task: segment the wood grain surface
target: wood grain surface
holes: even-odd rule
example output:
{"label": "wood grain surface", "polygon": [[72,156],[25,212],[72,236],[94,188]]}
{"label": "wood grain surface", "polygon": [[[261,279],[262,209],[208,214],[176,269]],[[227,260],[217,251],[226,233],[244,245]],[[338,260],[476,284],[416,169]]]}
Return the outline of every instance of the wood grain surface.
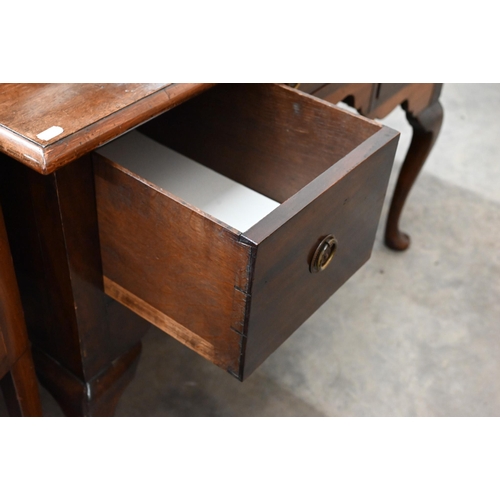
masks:
{"label": "wood grain surface", "polygon": [[0,377],[8,371],[8,357],[7,350],[3,336],[3,334],[0,330]]}
{"label": "wood grain surface", "polygon": [[0,382],[9,414],[11,416],[35,417],[42,416],[42,410],[38,387],[37,378],[35,372],[31,350],[27,349],[15,363],[10,368],[10,370]]}
{"label": "wood grain surface", "polygon": [[[106,397],[95,399],[97,393],[84,389],[95,386],[97,377],[128,377],[126,371],[116,371],[116,364],[136,346],[148,327],[147,323],[129,310],[111,299],[104,293],[94,188],[94,178],[90,156],[83,157],[51,175],[42,176],[4,155],[0,155],[0,192],[30,338],[37,353],[36,360],[50,359],[51,363],[38,364],[40,379],[61,404],[70,399],[74,412],[78,407],[86,414],[93,414],[98,406],[102,415],[104,402],[108,401],[107,412],[113,414],[115,399]],[[116,380],[112,387],[118,387],[122,382]],[[76,394],[82,397],[82,401],[75,401]],[[72,380],[73,384],[65,384],[63,380]],[[50,373],[43,371],[50,365]]]}
{"label": "wood grain surface", "polygon": [[[164,83],[156,84],[133,84],[127,83],[105,84],[49,84],[45,83],[37,84],[12,84],[0,84],[0,123],[14,132],[36,143],[43,145],[49,145],[61,140],[115,112],[169,85]],[[51,139],[45,141],[38,138],[38,134],[53,126],[58,126],[63,129],[62,133]]]}
{"label": "wood grain surface", "polygon": [[321,100],[285,86],[268,84],[221,84],[150,122],[139,129],[143,133],[200,163],[278,202],[283,202],[380,129],[380,125],[340,109]]}
{"label": "wood grain surface", "polygon": [[[101,251],[104,275],[108,281],[107,292],[141,316],[168,331],[168,325],[182,325],[172,328],[174,335],[185,343],[201,347],[199,352],[230,372],[236,370],[240,352],[240,334],[233,326],[244,321],[242,317],[234,317],[235,287],[246,291],[249,248],[239,242],[239,233],[208,216],[169,193],[157,187],[96,153],[94,157],[94,165]],[[117,293],[117,288],[109,285],[110,281],[131,293],[127,296]],[[152,307],[145,308],[143,302]]]}
{"label": "wood grain surface", "polygon": [[380,84],[380,90],[379,99],[375,100],[368,116],[381,119],[388,115],[393,109],[399,105],[403,105],[404,109],[412,114],[417,115],[432,103],[433,96],[440,84],[430,83],[413,83],[409,84]]}
{"label": "wood grain surface", "polygon": [[[388,128],[383,128],[278,208],[259,224],[246,232],[245,236],[258,245],[256,255],[251,290],[251,302],[246,331],[246,348],[244,352],[242,379],[247,377],[346,281],[370,258],[372,248],[398,140],[398,133]],[[308,270],[313,253],[322,239],[331,233],[338,240],[338,247],[331,263],[323,272],[313,274]]]}
{"label": "wood grain surface", "polygon": [[2,211],[0,207],[0,385],[4,394],[10,416],[40,416],[42,412],[37,382],[30,350],[22,305]]}
{"label": "wood grain surface", "polygon": [[[0,349],[0,353],[6,353],[10,364],[14,364],[28,348],[28,340],[23,310],[11,254],[10,247],[3,217],[3,213],[0,207],[0,339],[1,337],[0,346],[4,346]],[[0,378],[6,373],[0,371]]]}
{"label": "wood grain surface", "polygon": [[[10,156],[41,173],[48,174],[76,159],[97,147],[210,87],[210,84],[1,84],[0,89],[0,150]],[[46,141],[41,139],[37,135],[54,126],[61,127],[64,132]]]}
{"label": "wood grain surface", "polygon": [[385,243],[389,248],[400,251],[408,249],[410,242],[410,237],[399,229],[399,221],[405,202],[418,175],[439,134],[443,119],[443,109],[437,98],[439,94],[437,94],[433,103],[415,116],[408,110],[407,118],[413,130],[413,135],[409,150],[400,171],[390,208],[388,216],[385,234]]}
{"label": "wood grain surface", "polygon": [[362,115],[367,116],[371,108],[375,93],[378,84],[370,83],[330,83],[312,92],[315,96],[335,104],[342,101],[345,102],[359,111]]}
{"label": "wood grain surface", "polygon": [[140,298],[111,280],[105,276],[104,279],[104,291],[111,297],[120,303],[129,308],[148,321],[180,342],[198,353],[215,364],[220,364],[220,351],[211,343],[187,328]]}
{"label": "wood grain surface", "polygon": [[137,343],[127,352],[117,358],[104,370],[91,380],[83,381],[64,368],[55,360],[42,351],[34,348],[33,355],[40,381],[51,393],[60,405],[66,416],[113,416],[121,395],[134,376],[139,360],[141,352],[141,344]]}
{"label": "wood grain surface", "polygon": [[326,84],[319,88],[317,83],[307,87],[307,91],[335,103],[342,101],[356,108],[362,115],[374,118],[383,118],[400,105],[406,112],[407,119],[413,129],[412,141],[400,172],[393,196],[387,220],[385,236],[385,242],[388,247],[394,250],[401,251],[406,250],[410,244],[410,239],[409,235],[399,230],[399,222],[404,204],[419,173],[439,133],[443,117],[443,110],[438,100],[442,87],[442,83],[378,83],[376,84]]}
{"label": "wood grain surface", "polygon": [[383,118],[399,105],[404,105],[405,109],[415,115],[421,112],[435,100],[435,93],[439,94],[441,84],[431,83],[329,83],[319,87],[318,84],[301,84],[300,89],[309,92],[318,97],[332,103],[345,102],[355,108],[364,116],[372,118]]}

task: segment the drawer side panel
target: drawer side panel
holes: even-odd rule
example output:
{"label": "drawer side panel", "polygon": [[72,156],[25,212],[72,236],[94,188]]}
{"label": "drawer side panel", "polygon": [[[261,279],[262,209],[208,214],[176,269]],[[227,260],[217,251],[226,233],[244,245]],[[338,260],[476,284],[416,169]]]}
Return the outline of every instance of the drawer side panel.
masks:
{"label": "drawer side panel", "polygon": [[[241,334],[237,326],[244,323],[245,304],[248,281],[248,267],[250,247],[239,242],[238,234],[206,217],[200,212],[135,177],[98,155],[94,155],[94,162],[100,241],[106,289],[108,294],[203,356],[226,370],[237,373],[239,369]],[[235,287],[246,293],[235,293]]]}

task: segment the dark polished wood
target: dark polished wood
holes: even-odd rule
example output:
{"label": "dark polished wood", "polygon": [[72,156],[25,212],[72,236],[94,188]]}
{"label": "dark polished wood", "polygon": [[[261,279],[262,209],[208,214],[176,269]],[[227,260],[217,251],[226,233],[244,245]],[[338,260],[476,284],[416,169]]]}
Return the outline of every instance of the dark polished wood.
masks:
{"label": "dark polished wood", "polygon": [[[0,84],[0,151],[43,174],[48,174],[91,151],[97,147],[210,87],[212,84]],[[54,126],[62,127],[62,133],[48,140],[39,139],[38,134]]]}
{"label": "dark polished wood", "polygon": [[[372,136],[288,201],[264,220],[249,230],[245,236],[258,243],[250,292],[252,299],[248,321],[243,378],[251,373],[368,260],[371,255],[377,227],[396,149],[399,134],[388,128],[384,128]],[[338,240],[337,250],[329,266],[322,273],[310,274],[309,264],[320,240],[330,233]]]}
{"label": "dark polished wood", "polygon": [[[243,380],[369,257],[397,139],[394,131],[295,90],[275,85],[220,85],[211,90],[212,84],[160,84],[156,87],[89,86],[84,100],[77,85],[65,87],[60,99],[44,87],[0,87],[4,122],[0,131],[0,193],[35,362],[41,382],[52,393],[67,415],[112,415],[120,395],[133,376],[140,353],[140,341],[150,321]],[[87,153],[143,123],[142,132],[283,204],[243,235],[116,165]],[[322,273],[310,274],[310,261],[319,241],[331,232],[338,238],[338,250],[331,264]],[[351,99],[369,114],[377,98],[374,88],[367,84]],[[59,126],[68,132],[44,141],[36,136],[46,127]],[[318,84],[313,90],[320,95],[341,91],[340,84]],[[389,102],[385,91],[378,94],[377,109],[382,113]],[[4,101],[17,93],[21,114],[15,117],[16,104]],[[51,98],[34,100],[38,92],[48,92]],[[37,118],[32,122],[26,118],[33,106]],[[123,90],[137,88],[132,100]],[[68,126],[53,119],[69,116]],[[51,115],[53,104],[60,112]],[[186,261],[194,267],[186,271]]]}
{"label": "dark polished wood", "polygon": [[279,85],[234,84],[230,85],[219,85],[212,89],[142,126],[139,130],[157,141],[262,194],[281,203],[285,201],[379,130],[380,125],[359,118],[304,93]]}
{"label": "dark polished wood", "polygon": [[[389,87],[384,91],[380,91],[379,98],[374,98],[368,115],[370,118],[381,119],[385,117],[398,106],[402,106],[406,110],[410,110],[414,114],[418,114],[433,103],[437,97],[442,86],[441,84],[425,83],[418,84],[413,83],[409,84],[376,84],[382,88]],[[377,95],[377,90],[375,90],[373,95]]]}
{"label": "dark polished wood", "polygon": [[[371,109],[376,89],[376,85],[371,83],[331,83],[325,84],[320,88],[310,92],[317,97],[324,99],[335,104],[342,101],[355,108],[361,115],[368,116]],[[307,84],[301,84],[300,89],[306,92]]]}
{"label": "dark polished wood", "polygon": [[407,118],[413,129],[412,141],[399,175],[389,211],[385,233],[385,242],[388,247],[395,250],[406,250],[410,243],[410,237],[399,229],[399,222],[404,205],[410,191],[422,167],[436,140],[440,130],[443,118],[443,109],[438,100],[415,116],[411,111],[407,111]]}
{"label": "dark polished wood", "polygon": [[[85,154],[121,134],[209,88],[212,84],[127,84],[81,85],[75,84],[47,85],[0,84],[0,152],[0,190],[30,337],[34,345],[38,372],[43,383],[53,394],[67,413],[73,415],[112,415],[119,395],[131,378],[140,352],[138,344],[149,324],[104,293],[97,224],[94,181],[91,160]],[[52,126],[60,126],[64,131],[51,139],[43,140],[36,135]]]}
{"label": "dark polished wood", "polygon": [[4,397],[7,409],[10,416],[35,417],[42,416],[42,410],[35,371],[32,357],[31,350],[27,349],[11,367],[4,377],[0,380],[0,384]]}
{"label": "dark polished wood", "polygon": [[[0,123],[14,132],[34,142],[45,146],[54,144],[62,139],[66,138],[112,114],[158,91],[166,88],[170,84],[133,84],[127,83],[105,84],[42,84],[20,84],[12,83],[0,85]],[[45,140],[40,139],[37,135],[52,126],[58,126],[62,129],[61,133],[52,138]]]}
{"label": "dark polished wood", "polygon": [[[239,269],[245,270],[250,250],[239,244],[238,232],[206,217],[203,213],[184,205],[173,197],[103,157],[95,155],[96,182],[101,250],[106,292],[114,298],[211,361],[229,371],[236,371],[239,352],[240,336],[231,328],[234,288]],[[245,277],[242,271],[239,286],[243,289]]]}
{"label": "dark polished wood", "polygon": [[380,103],[384,103],[385,102],[410,84],[406,83],[380,83],[376,84],[373,98],[372,110],[378,107]]}
{"label": "dark polished wood", "polygon": [[[274,211],[243,234],[223,224],[121,166],[96,153],[94,161],[101,249],[106,292],[119,301],[219,366],[241,379],[246,378],[370,257],[399,133],[344,111],[321,100],[283,86],[273,85],[220,85],[143,126],[140,130],[159,142],[281,203]],[[310,274],[310,261],[320,239],[331,232],[338,238],[339,248],[333,264],[320,274]]]}
{"label": "dark polished wood", "polygon": [[5,344],[5,341],[2,334],[1,336],[0,334],[0,373],[2,373],[6,370],[4,367],[8,366],[8,353],[7,348]]}
{"label": "dark polished wood", "polygon": [[[41,353],[53,362],[49,376],[46,371],[47,363],[37,362],[36,366],[41,380],[61,404],[64,410],[74,415],[79,408],[81,415],[113,414],[115,399],[100,397],[97,391],[73,391],[67,383],[57,387],[52,381],[63,382],[69,372],[82,388],[94,387],[97,380],[109,377],[116,379],[109,386],[120,386],[119,378],[131,379],[126,370],[116,370],[120,357],[128,360],[129,354],[146,330],[148,324],[120,305],[115,303],[104,294],[98,235],[93,173],[90,157],[86,156],[47,177],[19,165],[15,160],[3,158],[1,192],[26,317],[29,334],[37,353]],[[61,387],[69,389],[65,394]],[[37,354],[35,361],[42,358]]]}
{"label": "dark polished wood", "polygon": [[8,411],[11,416],[41,416],[42,412],[37,383],[27,335],[23,311],[15,274],[2,212],[0,208],[0,380],[0,385],[3,391]]}
{"label": "dark polished wood", "polygon": [[56,361],[41,351],[34,349],[33,354],[41,383],[47,388],[59,404],[65,415],[77,417],[82,416],[110,416],[114,415],[120,397],[133,378],[139,361],[142,345],[138,343],[127,352],[113,361],[107,369],[100,374],[87,381],[83,380],[64,368]]}
{"label": "dark polished wood", "polygon": [[[88,152],[207,89],[212,84],[106,84],[102,85],[56,84],[38,85],[0,84],[0,150],[6,155],[0,154],[0,190],[30,337],[34,345],[36,366],[42,383],[52,392],[68,415],[112,415],[120,393],[133,375],[140,351],[139,342],[148,325],[144,320],[104,294],[92,166]],[[57,136],[44,140],[36,136],[50,126],[59,126],[64,130]]]}
{"label": "dark polished wood", "polygon": [[412,141],[398,178],[386,224],[385,242],[388,247],[394,250],[406,250],[411,242],[408,235],[399,231],[399,221],[405,201],[435,142],[440,130],[444,111],[438,101],[442,84],[432,83],[402,83],[350,84],[301,84],[301,88],[330,102],[337,103],[342,101],[356,108],[362,115],[372,118],[382,119],[386,116],[396,107],[401,105],[406,112],[407,118],[413,129],[413,136]]}

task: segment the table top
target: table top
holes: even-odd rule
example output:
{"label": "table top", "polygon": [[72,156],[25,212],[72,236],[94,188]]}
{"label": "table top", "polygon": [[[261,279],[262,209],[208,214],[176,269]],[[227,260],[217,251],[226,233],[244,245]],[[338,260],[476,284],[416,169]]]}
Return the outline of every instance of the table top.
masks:
{"label": "table top", "polygon": [[0,84],[0,151],[43,174],[49,174],[81,156],[184,101],[208,88],[212,84],[179,84],[167,83],[145,84],[115,83],[107,84],[29,84]]}

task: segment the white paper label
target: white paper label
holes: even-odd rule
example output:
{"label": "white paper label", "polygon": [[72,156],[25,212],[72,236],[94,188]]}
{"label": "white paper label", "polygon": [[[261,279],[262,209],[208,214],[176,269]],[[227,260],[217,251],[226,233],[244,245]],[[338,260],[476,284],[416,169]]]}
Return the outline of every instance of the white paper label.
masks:
{"label": "white paper label", "polygon": [[44,131],[37,135],[37,139],[38,138],[42,140],[47,141],[55,137],[63,132],[63,128],[62,128],[58,126],[52,126]]}

